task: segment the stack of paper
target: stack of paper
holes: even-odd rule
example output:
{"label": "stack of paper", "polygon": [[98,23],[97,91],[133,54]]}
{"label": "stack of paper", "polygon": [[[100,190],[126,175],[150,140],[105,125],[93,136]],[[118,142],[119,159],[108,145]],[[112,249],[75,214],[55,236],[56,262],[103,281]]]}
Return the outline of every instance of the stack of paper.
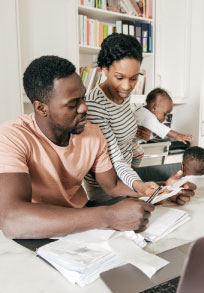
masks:
{"label": "stack of paper", "polygon": [[147,241],[155,242],[162,238],[169,233],[185,223],[189,220],[190,220],[190,217],[187,212],[173,208],[171,208],[160,206],[155,206],[155,209],[151,214],[148,227],[142,234]]}
{"label": "stack of paper", "polygon": [[135,265],[144,272],[147,276],[151,277],[156,271],[160,269],[168,263],[167,261],[155,255],[149,254],[142,249],[146,244],[142,235],[134,233],[133,231],[129,231],[121,232],[109,229],[105,230],[100,230],[97,229],[65,236],[59,240],[43,246],[37,250],[37,254],[43,258],[51,264],[67,278],[71,283],[75,283],[81,286],[88,284],[98,278],[101,272],[129,263]]}

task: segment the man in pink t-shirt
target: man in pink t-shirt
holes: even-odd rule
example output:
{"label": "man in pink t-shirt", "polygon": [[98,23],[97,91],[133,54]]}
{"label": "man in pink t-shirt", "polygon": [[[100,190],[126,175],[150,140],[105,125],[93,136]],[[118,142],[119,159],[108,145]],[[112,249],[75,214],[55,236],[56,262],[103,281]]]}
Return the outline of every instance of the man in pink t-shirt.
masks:
{"label": "man in pink t-shirt", "polygon": [[[34,108],[34,114],[22,116],[13,121],[5,122],[0,128],[0,195],[1,199],[0,210],[0,229],[10,238],[41,238],[59,236],[94,228],[111,228],[119,230],[130,230],[143,231],[146,227],[150,213],[154,209],[152,205],[138,200],[138,194],[125,185],[117,178],[112,166],[108,155],[106,142],[100,130],[97,126],[87,123],[86,118],[87,107],[84,101],[85,89],[79,76],[75,71],[74,65],[65,59],[54,56],[44,56],[31,62],[24,74],[24,88],[27,95],[33,104]],[[105,191],[113,197],[124,196],[130,197],[110,206],[86,207],[87,197],[82,185],[82,180],[90,169],[97,181]],[[193,192],[190,188],[185,194],[178,198],[188,201]],[[156,188],[157,184],[151,184]]]}

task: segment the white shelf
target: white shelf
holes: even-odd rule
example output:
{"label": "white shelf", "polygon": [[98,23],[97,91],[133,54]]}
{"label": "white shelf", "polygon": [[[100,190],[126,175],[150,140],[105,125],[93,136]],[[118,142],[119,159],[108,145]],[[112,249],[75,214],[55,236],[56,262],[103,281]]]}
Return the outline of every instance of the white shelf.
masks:
{"label": "white shelf", "polygon": [[145,103],[146,95],[131,95],[130,103],[140,104]]}
{"label": "white shelf", "polygon": [[117,20],[133,20],[143,22],[149,22],[149,23],[153,22],[153,19],[141,17],[120,13],[115,12],[102,9],[87,7],[83,5],[79,5],[78,8],[78,13],[81,14],[85,14],[90,18],[97,19],[104,22],[114,23]]}
{"label": "white shelf", "polygon": [[[98,54],[101,48],[99,47],[90,46],[84,45],[79,44],[79,52],[83,54]],[[146,57],[153,56],[153,53],[143,53],[143,57]]]}

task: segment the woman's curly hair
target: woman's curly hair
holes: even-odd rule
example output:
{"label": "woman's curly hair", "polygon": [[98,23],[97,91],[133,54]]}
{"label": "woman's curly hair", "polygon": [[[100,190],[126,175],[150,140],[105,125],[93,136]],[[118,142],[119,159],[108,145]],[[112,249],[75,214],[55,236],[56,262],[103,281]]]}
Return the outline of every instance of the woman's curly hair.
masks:
{"label": "woman's curly hair", "polygon": [[142,47],[138,41],[133,36],[122,34],[116,33],[114,33],[105,38],[101,45],[101,49],[99,53],[97,63],[99,68],[105,67],[109,68],[109,67],[114,61],[119,60],[126,58],[133,58],[137,60],[141,63],[143,59],[142,52]]}

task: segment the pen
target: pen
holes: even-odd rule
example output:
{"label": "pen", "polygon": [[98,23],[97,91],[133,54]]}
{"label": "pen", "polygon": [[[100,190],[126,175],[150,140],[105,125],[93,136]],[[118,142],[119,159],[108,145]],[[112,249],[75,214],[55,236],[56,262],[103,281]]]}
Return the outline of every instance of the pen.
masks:
{"label": "pen", "polygon": [[148,198],[147,203],[151,203],[154,198],[156,197],[162,188],[164,186],[159,186],[155,192]]}

